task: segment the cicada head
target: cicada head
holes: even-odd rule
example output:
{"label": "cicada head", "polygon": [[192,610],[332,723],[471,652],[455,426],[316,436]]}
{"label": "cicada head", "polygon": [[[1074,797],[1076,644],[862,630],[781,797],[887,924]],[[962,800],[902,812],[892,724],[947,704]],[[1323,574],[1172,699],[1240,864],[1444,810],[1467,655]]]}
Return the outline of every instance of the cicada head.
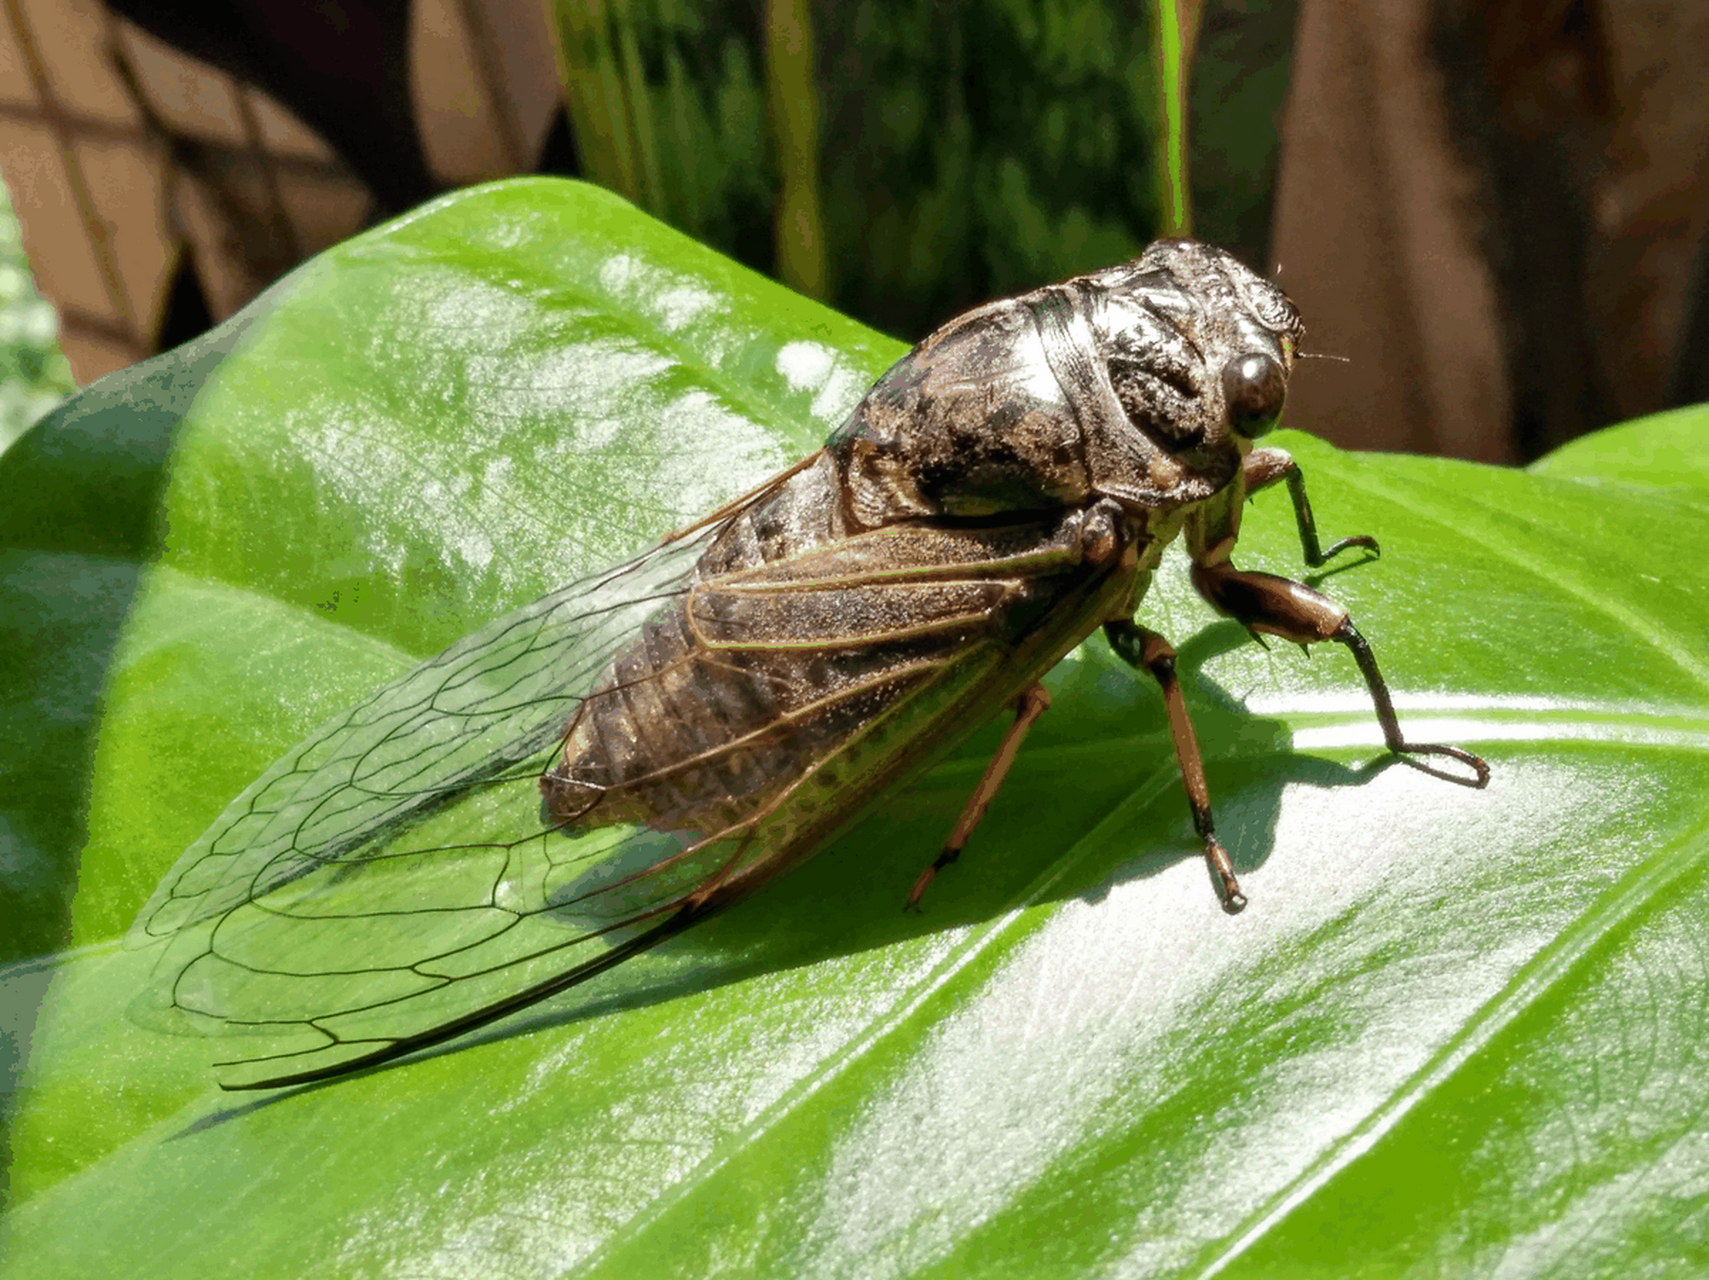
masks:
{"label": "cicada head", "polygon": [[1281,416],[1288,378],[1303,329],[1297,310],[1282,291],[1215,247],[1186,239],[1156,242],[1138,259],[1072,283],[1129,435],[1106,440],[1102,471],[1116,487],[1125,479],[1137,492],[1155,495],[1151,501],[1179,501],[1228,483],[1252,441],[1274,428]]}

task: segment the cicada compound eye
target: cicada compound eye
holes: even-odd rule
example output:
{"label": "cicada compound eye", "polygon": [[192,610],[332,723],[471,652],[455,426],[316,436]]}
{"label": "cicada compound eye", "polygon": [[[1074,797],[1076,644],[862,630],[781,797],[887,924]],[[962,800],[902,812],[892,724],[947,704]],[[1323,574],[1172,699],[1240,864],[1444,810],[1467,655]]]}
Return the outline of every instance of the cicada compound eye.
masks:
{"label": "cicada compound eye", "polygon": [[1255,439],[1272,430],[1280,420],[1286,391],[1286,375],[1280,363],[1270,355],[1260,352],[1248,352],[1229,361],[1223,370],[1223,386],[1230,427],[1244,438]]}

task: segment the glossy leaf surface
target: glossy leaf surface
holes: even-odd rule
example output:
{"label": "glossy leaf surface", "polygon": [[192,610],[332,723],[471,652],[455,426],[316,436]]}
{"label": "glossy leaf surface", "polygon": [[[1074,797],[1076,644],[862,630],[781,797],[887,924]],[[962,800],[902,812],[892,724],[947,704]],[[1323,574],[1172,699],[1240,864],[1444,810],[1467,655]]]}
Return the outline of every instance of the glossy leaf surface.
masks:
{"label": "glossy leaf surface", "polygon": [[[116,942],[180,850],[279,753],[370,688],[499,614],[624,553],[816,445],[899,349],[726,263],[590,188],[533,180],[460,194],[321,257],[203,344],[97,384],[0,460],[0,707],[6,875],[0,1005],[19,1062],[7,1099],[9,1207],[0,1242],[10,1275],[1037,1275],[1699,1274],[1709,1262],[1703,1113],[1709,844],[1709,480],[1689,446],[1704,414],[1617,428],[1522,473],[1416,459],[1341,454],[1289,432],[1326,534],[1377,533],[1385,556],[1324,577],[1378,650],[1409,733],[1476,749],[1495,766],[1490,790],[1475,794],[1381,760],[1378,734],[1346,654],[1258,648],[1198,602],[1175,564],[1141,614],[1180,647],[1223,833],[1253,905],[1225,918],[1198,859],[1156,693],[1094,642],[1052,677],[1055,702],[967,853],[913,917],[899,908],[996,742],[996,725],[809,865],[735,911],[581,992],[429,1057],[328,1086],[247,1099],[213,1090],[208,1042],[159,1036],[124,1020],[149,961]],[[1241,564],[1299,573],[1287,499],[1268,493],[1248,509]]]}

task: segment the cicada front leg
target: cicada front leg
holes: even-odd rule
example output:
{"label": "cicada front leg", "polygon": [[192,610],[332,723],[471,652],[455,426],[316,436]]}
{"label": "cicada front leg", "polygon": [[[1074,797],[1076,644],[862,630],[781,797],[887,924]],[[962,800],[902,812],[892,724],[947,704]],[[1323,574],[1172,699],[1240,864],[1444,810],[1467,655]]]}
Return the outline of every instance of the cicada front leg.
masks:
{"label": "cicada front leg", "polygon": [[1380,547],[1375,537],[1360,535],[1342,538],[1325,549],[1321,548],[1314,517],[1305,488],[1303,473],[1291,455],[1281,449],[1262,447],[1251,450],[1243,464],[1243,478],[1247,496],[1285,479],[1294,509],[1304,559],[1309,567],[1318,568],[1347,548],[1358,547],[1370,551],[1373,558],[1380,557]]}
{"label": "cicada front leg", "polygon": [[1251,634],[1270,634],[1303,645],[1330,640],[1344,645],[1351,651],[1369,690],[1388,750],[1398,755],[1436,755],[1449,757],[1468,765],[1476,776],[1468,778],[1423,766],[1430,773],[1461,785],[1482,789],[1490,779],[1489,765],[1479,757],[1456,746],[1408,742],[1402,733],[1388,689],[1369,644],[1356,628],[1345,609],[1329,597],[1301,583],[1272,574],[1238,570],[1225,560],[1207,563],[1195,559],[1190,576],[1197,590],[1214,608],[1244,625]]}
{"label": "cicada front leg", "polygon": [[[1388,750],[1398,755],[1445,755],[1468,765],[1476,776],[1465,778],[1426,767],[1427,771],[1461,785],[1482,789],[1489,780],[1489,767],[1479,756],[1449,745],[1407,743],[1400,729],[1390,694],[1368,642],[1355,627],[1345,609],[1329,597],[1300,583],[1274,575],[1236,570],[1226,559],[1233,535],[1225,528],[1213,532],[1201,529],[1195,541],[1192,579],[1199,593],[1220,612],[1242,623],[1254,637],[1269,633],[1303,645],[1329,640],[1348,646],[1368,687]],[[1344,538],[1322,550],[1300,467],[1284,450],[1256,447],[1244,461],[1243,478],[1247,494],[1285,479],[1293,502],[1304,558],[1309,566],[1318,567],[1348,547],[1363,547],[1380,556],[1378,543],[1368,535]]]}

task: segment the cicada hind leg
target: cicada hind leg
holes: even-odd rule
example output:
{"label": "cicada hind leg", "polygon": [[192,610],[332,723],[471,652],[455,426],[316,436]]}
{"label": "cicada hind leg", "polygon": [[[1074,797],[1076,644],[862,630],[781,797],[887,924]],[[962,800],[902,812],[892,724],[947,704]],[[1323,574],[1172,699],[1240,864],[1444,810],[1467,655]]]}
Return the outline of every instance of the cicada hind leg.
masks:
{"label": "cicada hind leg", "polygon": [[911,890],[905,904],[907,910],[917,909],[928,887],[939,871],[958,860],[962,850],[999,790],[1028,732],[1051,704],[1050,696],[1042,685],[1033,685],[1022,693],[1016,702],[1016,715],[997,751],[988,763],[980,781],[966,803],[958,821],[937,857],[920,875]]}

